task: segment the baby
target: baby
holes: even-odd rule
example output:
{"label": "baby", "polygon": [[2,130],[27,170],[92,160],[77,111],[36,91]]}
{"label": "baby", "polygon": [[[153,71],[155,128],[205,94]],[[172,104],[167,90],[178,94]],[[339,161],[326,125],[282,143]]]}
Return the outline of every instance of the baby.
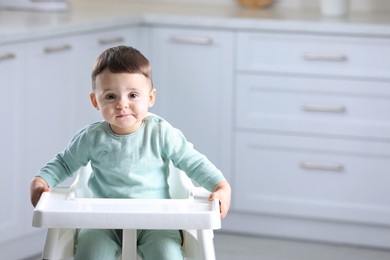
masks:
{"label": "baby", "polygon": [[[202,154],[195,150],[179,130],[173,127],[162,118],[148,112],[155,102],[156,90],[153,86],[150,63],[138,50],[123,45],[105,50],[98,58],[93,68],[92,77],[93,90],[90,95],[92,105],[102,114],[104,121],[93,123],[82,129],[75,135],[65,150],[45,165],[31,183],[31,204],[36,205],[42,193],[71,176],[81,167],[91,163],[92,172],[88,185],[96,198],[136,198],[165,199],[170,198],[167,180],[169,173],[169,163],[171,162],[197,183],[212,192],[208,200],[220,199],[221,217],[225,217],[230,207],[231,193],[230,187],[220,171]],[[121,230],[80,229],[76,239],[75,260],[103,260],[116,259],[121,252],[122,242]],[[183,259],[181,248],[182,239],[179,230],[139,230],[137,234],[138,253],[144,260]]]}

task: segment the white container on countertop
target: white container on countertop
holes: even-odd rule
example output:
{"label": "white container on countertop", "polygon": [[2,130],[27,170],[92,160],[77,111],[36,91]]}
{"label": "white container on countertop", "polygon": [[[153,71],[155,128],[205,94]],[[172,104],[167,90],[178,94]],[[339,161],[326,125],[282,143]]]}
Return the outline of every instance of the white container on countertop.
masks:
{"label": "white container on countertop", "polygon": [[349,0],[320,0],[320,8],[322,15],[329,17],[342,17],[347,16],[349,9]]}

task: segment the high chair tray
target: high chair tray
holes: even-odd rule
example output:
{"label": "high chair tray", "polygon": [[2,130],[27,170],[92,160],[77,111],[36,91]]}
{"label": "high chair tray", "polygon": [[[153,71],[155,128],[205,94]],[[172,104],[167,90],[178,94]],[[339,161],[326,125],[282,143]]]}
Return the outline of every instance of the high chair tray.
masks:
{"label": "high chair tray", "polygon": [[33,221],[33,227],[56,228],[85,228],[108,229],[219,229],[221,225],[218,200],[211,202],[199,199],[107,199],[87,198],[67,199],[69,187],[54,188],[53,191],[43,193],[39,202],[34,210]]}

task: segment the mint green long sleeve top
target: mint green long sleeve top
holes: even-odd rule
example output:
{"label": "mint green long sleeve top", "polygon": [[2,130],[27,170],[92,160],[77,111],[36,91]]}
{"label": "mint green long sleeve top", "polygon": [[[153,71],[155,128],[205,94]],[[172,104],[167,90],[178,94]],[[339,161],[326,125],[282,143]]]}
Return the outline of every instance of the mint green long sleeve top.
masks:
{"label": "mint green long sleeve top", "polygon": [[141,127],[134,133],[127,135],[117,135],[111,131],[109,124],[104,121],[94,123],[79,131],[73,138],[67,148],[41,169],[38,175],[44,179],[50,187],[54,187],[67,178],[72,176],[81,167],[91,162],[92,172],[88,185],[96,198],[169,198],[169,189],[167,181],[170,161],[178,168],[182,170],[197,183],[210,191],[214,190],[214,186],[225,179],[222,174],[205,156],[194,149],[192,144],[188,142],[179,130],[171,126],[168,122],[154,114],[150,114],[145,118]]}

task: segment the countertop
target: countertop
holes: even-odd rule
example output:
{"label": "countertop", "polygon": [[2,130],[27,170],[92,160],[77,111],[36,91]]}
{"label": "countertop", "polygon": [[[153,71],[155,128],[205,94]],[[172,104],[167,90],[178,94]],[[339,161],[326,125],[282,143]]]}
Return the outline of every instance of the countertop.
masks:
{"label": "countertop", "polygon": [[59,35],[77,33],[87,30],[91,30],[141,24],[183,26],[228,30],[250,30],[273,31],[284,31],[337,34],[344,35],[359,35],[383,37],[390,37],[390,13],[353,13],[345,18],[324,18],[317,9],[292,10],[271,8],[256,10],[251,10],[238,7],[224,7],[154,4],[134,4],[120,1],[113,4],[108,0],[71,0],[71,10],[67,12],[44,12],[5,10],[0,10],[0,44],[4,44],[44,38]]}

